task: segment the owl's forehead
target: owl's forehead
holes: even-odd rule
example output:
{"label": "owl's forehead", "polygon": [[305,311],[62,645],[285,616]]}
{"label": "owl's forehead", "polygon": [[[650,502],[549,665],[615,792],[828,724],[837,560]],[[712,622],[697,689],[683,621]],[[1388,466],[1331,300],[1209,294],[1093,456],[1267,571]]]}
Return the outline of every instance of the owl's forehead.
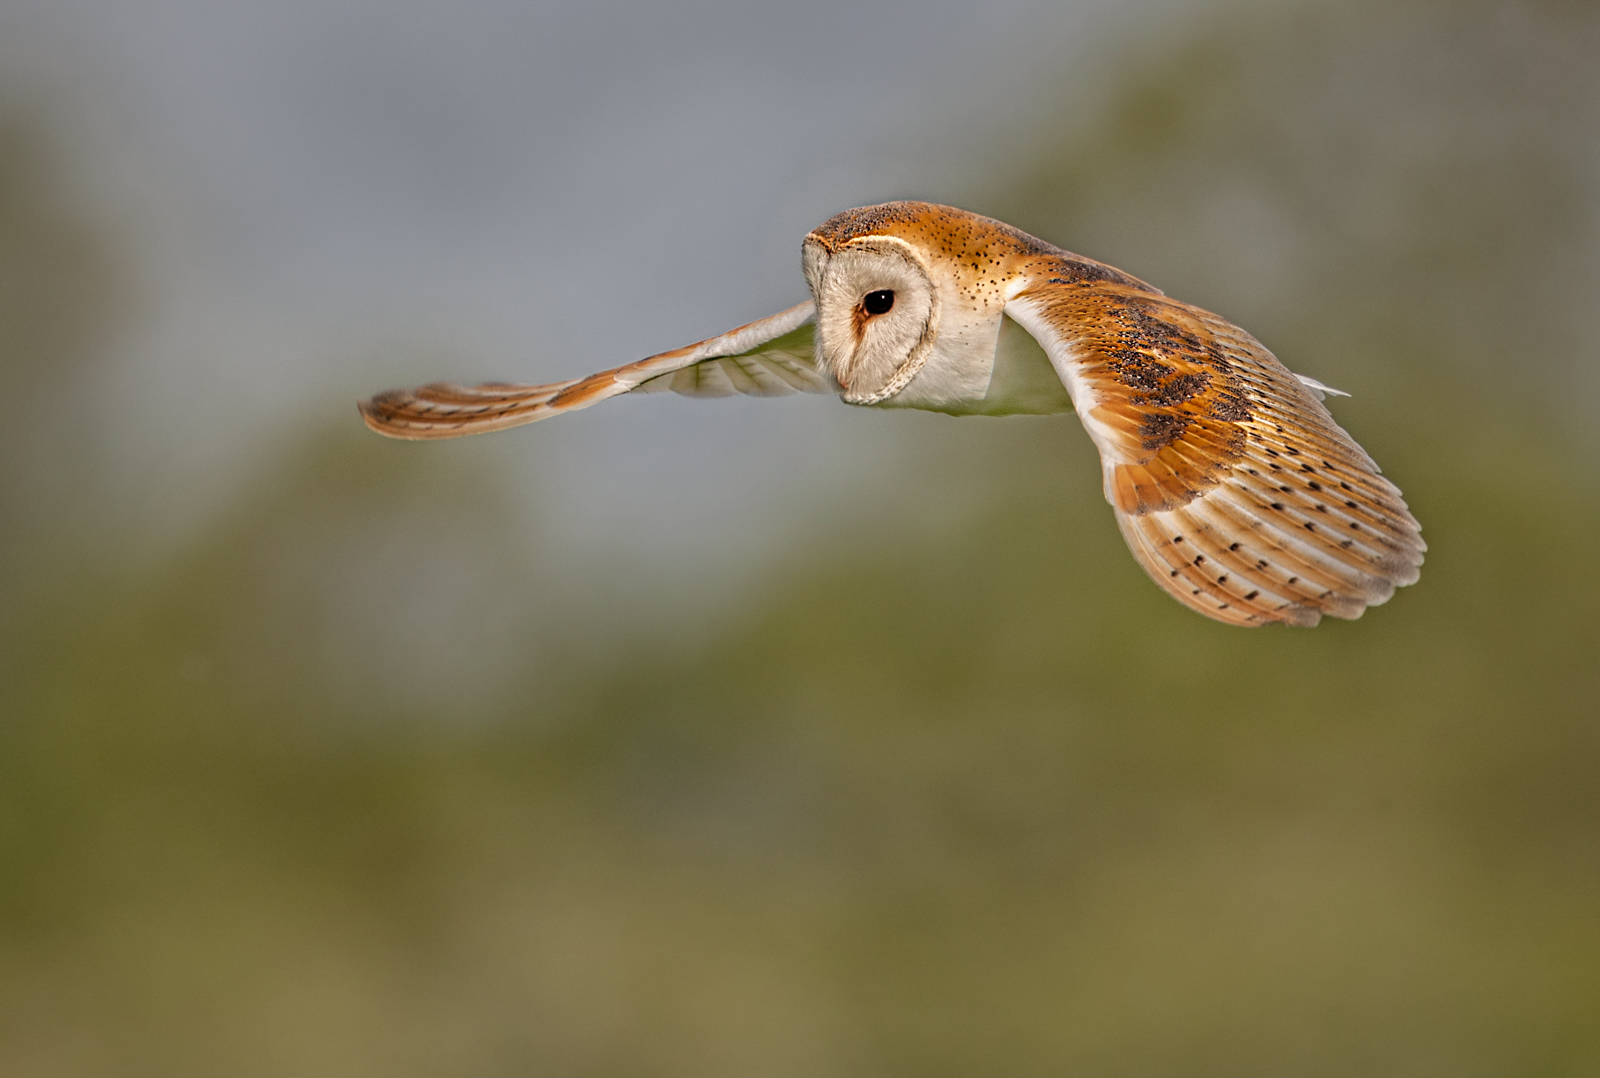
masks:
{"label": "owl's forehead", "polygon": [[952,207],[928,203],[902,201],[857,208],[835,215],[808,235],[807,243],[816,243],[831,254],[853,241],[875,236],[887,236],[902,240],[931,256],[959,260],[979,254],[988,257],[1058,253],[1056,248],[1001,222]]}

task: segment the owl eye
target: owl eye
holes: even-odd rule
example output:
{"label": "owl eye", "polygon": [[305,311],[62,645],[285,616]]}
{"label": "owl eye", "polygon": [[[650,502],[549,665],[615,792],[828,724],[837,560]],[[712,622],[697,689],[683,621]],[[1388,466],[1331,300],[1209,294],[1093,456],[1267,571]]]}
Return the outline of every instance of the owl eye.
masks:
{"label": "owl eye", "polygon": [[896,294],[891,290],[878,290],[866,294],[862,301],[863,308],[869,315],[880,315],[889,311],[893,305]]}

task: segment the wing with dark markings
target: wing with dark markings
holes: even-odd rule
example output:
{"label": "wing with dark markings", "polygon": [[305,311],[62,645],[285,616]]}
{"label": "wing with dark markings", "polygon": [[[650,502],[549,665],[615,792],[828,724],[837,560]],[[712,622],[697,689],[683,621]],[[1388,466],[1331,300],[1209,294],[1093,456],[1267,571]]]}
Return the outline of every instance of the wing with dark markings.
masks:
{"label": "wing with dark markings", "polygon": [[1288,371],[1259,341],[1223,318],[1154,292],[1110,281],[1029,286],[1008,304],[1007,313],[1032,332],[1050,356],[1101,456],[1106,497],[1137,560],[1160,585],[1181,602],[1217,620],[1241,626],[1274,622],[1314,626],[1323,614],[1352,619],[1417,579],[1426,546],[1400,492],[1355,441],[1337,425],[1305,381]]}

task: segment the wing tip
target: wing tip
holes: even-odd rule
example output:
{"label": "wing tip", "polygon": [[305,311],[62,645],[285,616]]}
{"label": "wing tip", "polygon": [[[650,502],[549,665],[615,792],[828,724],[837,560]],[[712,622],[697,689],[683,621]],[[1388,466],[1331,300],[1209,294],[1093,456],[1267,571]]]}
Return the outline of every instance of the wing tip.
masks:
{"label": "wing tip", "polygon": [[374,432],[387,437],[403,440],[418,440],[421,436],[412,429],[400,426],[395,422],[395,414],[407,403],[416,399],[408,390],[389,390],[357,403],[357,408],[365,425]]}
{"label": "wing tip", "polygon": [[415,409],[426,404],[414,390],[389,390],[357,403],[358,411],[367,427],[376,433],[395,440],[416,441],[448,439],[481,432],[490,428],[462,423],[459,418],[451,417],[454,421],[445,421],[449,413],[430,419],[425,411],[419,415]]}
{"label": "wing tip", "polygon": [[1169,513],[1136,515],[1118,511],[1115,518],[1139,566],[1172,598],[1206,617],[1243,628],[1275,624],[1307,628],[1316,627],[1324,616],[1348,620],[1360,619],[1368,607],[1386,603],[1398,589],[1419,580],[1421,556],[1415,549],[1397,549],[1374,558],[1347,560],[1326,557],[1334,551],[1321,551],[1299,539],[1298,529],[1276,530],[1263,520],[1236,517],[1214,499],[1200,498],[1188,507]]}

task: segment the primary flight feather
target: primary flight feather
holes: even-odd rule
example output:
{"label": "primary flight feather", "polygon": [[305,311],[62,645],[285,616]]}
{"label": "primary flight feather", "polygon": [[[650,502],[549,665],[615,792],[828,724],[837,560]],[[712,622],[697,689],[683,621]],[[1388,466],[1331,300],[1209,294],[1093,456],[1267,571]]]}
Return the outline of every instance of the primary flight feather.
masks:
{"label": "primary flight feather", "polygon": [[1062,250],[998,221],[954,208],[917,202],[894,202],[840,213],[806,236],[801,253],[812,300],[708,340],[581,379],[540,385],[439,383],[376,395],[359,409],[376,432],[402,439],[448,438],[509,428],[629,392],[670,391],[698,397],[833,392],[852,404],[989,415],[1078,413],[1101,458],[1105,494],[1136,560],[1170,595],[1202,614],[1234,625],[1315,625],[1323,614],[1352,619],[1417,579],[1426,544],[1399,491],[1320,403],[1328,387],[1290,372],[1245,330],[1111,267]]}

